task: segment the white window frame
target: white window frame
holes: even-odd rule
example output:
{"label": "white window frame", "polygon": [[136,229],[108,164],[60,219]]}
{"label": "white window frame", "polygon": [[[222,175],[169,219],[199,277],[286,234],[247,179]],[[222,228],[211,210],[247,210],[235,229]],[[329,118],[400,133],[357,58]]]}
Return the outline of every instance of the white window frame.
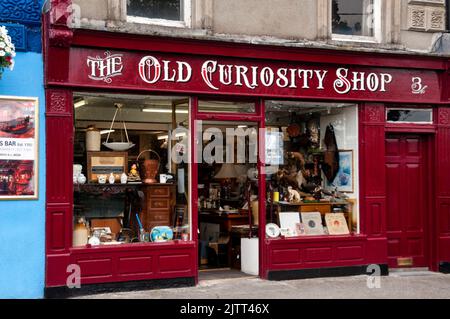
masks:
{"label": "white window frame", "polygon": [[[187,28],[191,28],[191,6],[192,8],[191,1],[193,0],[182,0],[182,8],[181,8],[183,15],[183,20],[175,21],[176,20],[160,19],[150,18],[135,16],[133,16],[126,14],[126,18],[127,22],[132,23],[144,24],[164,26],[170,27]],[[127,0],[123,0],[123,7],[126,13],[127,9]]]}
{"label": "white window frame", "polygon": [[336,34],[332,33],[332,11],[331,9],[333,0],[330,0],[330,5],[329,20],[328,18],[329,24],[329,31],[331,35],[331,39],[337,41],[359,42],[374,43],[381,43],[381,24],[382,0],[373,0],[374,12],[374,36],[362,36],[350,35]]}

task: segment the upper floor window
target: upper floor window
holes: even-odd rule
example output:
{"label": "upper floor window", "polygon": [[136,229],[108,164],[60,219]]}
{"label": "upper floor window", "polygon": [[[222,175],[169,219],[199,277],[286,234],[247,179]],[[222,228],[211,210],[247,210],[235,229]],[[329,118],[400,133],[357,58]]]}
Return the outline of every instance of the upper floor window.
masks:
{"label": "upper floor window", "polygon": [[178,27],[188,27],[190,23],[190,0],[126,0],[127,6],[126,5],[127,15],[127,21],[132,22],[140,23],[157,24]]}
{"label": "upper floor window", "polygon": [[331,16],[332,34],[332,38],[338,40],[368,41],[373,42],[379,41],[381,12],[381,7],[380,0],[332,0],[332,12]]}

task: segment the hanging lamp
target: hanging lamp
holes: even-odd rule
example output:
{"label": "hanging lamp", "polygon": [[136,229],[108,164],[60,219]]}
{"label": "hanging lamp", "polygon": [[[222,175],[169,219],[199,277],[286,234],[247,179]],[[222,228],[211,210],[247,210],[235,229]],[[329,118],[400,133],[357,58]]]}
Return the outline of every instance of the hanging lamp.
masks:
{"label": "hanging lamp", "polygon": [[[110,129],[107,137],[106,142],[103,143],[104,146],[114,151],[125,151],[135,146],[135,144],[131,143],[129,139],[125,122],[123,119],[122,114],[122,109],[124,105],[120,103],[116,103],[113,105],[117,108],[116,109],[113,119],[111,123]],[[121,142],[109,142],[109,138],[111,133],[113,130],[114,123],[116,119],[116,117],[123,120],[122,121],[124,130],[126,138],[126,143],[123,139],[123,135],[121,133]]]}

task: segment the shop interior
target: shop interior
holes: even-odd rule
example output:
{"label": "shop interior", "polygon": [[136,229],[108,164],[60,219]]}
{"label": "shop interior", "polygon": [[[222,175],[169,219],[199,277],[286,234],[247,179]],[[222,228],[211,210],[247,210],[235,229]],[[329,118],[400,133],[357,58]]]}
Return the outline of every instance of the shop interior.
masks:
{"label": "shop interior", "polygon": [[73,247],[126,244],[148,242],[162,242],[174,240],[190,240],[189,181],[188,165],[180,161],[172,161],[173,157],[184,158],[188,144],[188,98],[182,97],[153,96],[143,95],[76,93],[74,97],[74,172],[73,176],[74,192],[74,224]]}
{"label": "shop interior", "polygon": [[266,236],[273,239],[296,237],[347,235],[358,232],[358,200],[358,119],[357,106],[353,104],[335,103],[320,103],[289,101],[266,101],[266,173],[267,211]]}

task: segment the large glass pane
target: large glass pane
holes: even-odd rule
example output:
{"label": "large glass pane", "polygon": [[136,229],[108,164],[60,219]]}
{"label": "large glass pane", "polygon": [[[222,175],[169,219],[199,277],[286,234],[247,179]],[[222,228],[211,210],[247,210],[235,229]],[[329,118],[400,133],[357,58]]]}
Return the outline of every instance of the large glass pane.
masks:
{"label": "large glass pane", "polygon": [[374,0],[332,0],[332,33],[335,34],[374,37]]}
{"label": "large glass pane", "polygon": [[161,242],[177,240],[189,240],[191,232],[190,224],[189,175],[188,165],[185,159],[188,146],[188,98],[116,94],[76,93],[74,97],[75,119],[74,124],[75,134],[73,163],[74,167],[73,181],[74,185],[74,222],[73,245],[81,248],[88,243],[92,245],[117,245],[125,243],[146,242]]}
{"label": "large glass pane", "polygon": [[266,101],[266,171],[268,236],[273,237],[283,236],[287,237],[325,235],[342,235],[358,232],[358,194],[359,190],[358,175],[358,127],[357,106],[349,104],[315,103],[308,102]]}
{"label": "large glass pane", "polygon": [[142,17],[156,19],[162,19],[179,21],[182,20],[182,0],[127,0],[127,16],[133,16]]}
{"label": "large glass pane", "polygon": [[387,109],[386,119],[388,122],[401,123],[416,123],[429,124],[433,122],[432,117],[432,110],[430,109]]}

